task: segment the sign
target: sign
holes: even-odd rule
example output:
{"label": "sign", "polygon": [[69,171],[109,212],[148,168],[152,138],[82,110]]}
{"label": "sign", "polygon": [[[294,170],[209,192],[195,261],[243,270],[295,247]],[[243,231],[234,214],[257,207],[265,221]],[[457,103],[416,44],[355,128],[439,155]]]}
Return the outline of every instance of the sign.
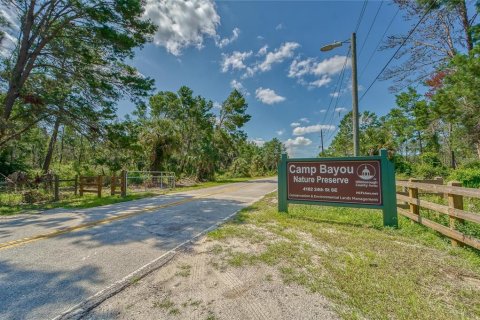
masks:
{"label": "sign", "polygon": [[309,201],[342,203],[382,205],[381,174],[380,161],[376,160],[372,161],[351,160],[324,161],[320,160],[315,162],[296,162],[290,161],[287,165],[287,180],[288,200],[305,200]]}
{"label": "sign", "polygon": [[279,212],[287,212],[289,203],[373,208],[384,210],[384,226],[397,226],[396,195],[394,165],[388,158],[386,150],[381,150],[381,156],[363,157],[292,159],[287,159],[286,155],[282,155],[278,170],[278,191],[279,197],[278,202]]}

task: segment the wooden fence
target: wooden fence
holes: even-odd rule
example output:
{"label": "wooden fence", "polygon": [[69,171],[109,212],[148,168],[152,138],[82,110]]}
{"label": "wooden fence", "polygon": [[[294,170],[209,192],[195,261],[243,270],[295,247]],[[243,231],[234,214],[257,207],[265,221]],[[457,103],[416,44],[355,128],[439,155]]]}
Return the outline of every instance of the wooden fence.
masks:
{"label": "wooden fence", "polygon": [[[450,238],[453,246],[464,244],[480,250],[480,240],[471,236],[465,234],[457,230],[457,227],[467,221],[480,224],[480,214],[467,211],[464,210],[464,197],[475,198],[480,198],[480,189],[461,187],[460,182],[450,182],[446,185],[443,185],[443,180],[424,180],[411,179],[407,181],[397,181],[396,185],[404,190],[397,192],[397,202],[399,213],[409,218],[414,221],[432,229]],[[426,218],[421,215],[420,208],[432,210],[440,214],[446,214],[449,218],[449,227]],[[420,199],[419,193],[435,194],[442,196],[448,199],[448,205],[444,205]]]}
{"label": "wooden fence", "polygon": [[[86,193],[96,193],[98,197],[102,197],[102,192],[104,185],[104,176],[100,175],[96,176],[80,176],[80,182],[79,195],[82,196]],[[114,173],[110,180],[110,195],[120,194],[124,198],[126,195],[126,178],[127,174],[126,171],[122,171],[120,177],[117,177]],[[116,190],[119,189],[119,191]]]}

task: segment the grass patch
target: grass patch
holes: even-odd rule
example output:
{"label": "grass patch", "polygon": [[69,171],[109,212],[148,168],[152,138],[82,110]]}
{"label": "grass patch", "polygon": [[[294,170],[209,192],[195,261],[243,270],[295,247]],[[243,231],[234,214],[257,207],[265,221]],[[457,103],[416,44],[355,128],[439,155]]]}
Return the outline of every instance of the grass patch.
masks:
{"label": "grass patch", "polygon": [[21,204],[22,195],[20,193],[16,194],[10,193],[0,194],[0,216],[6,216],[24,213],[36,214],[42,211],[56,208],[75,209],[83,209],[118,203],[146,198],[164,194],[193,190],[210,187],[218,186],[230,183],[243,182],[258,178],[230,178],[228,179],[219,179],[216,181],[202,182],[193,186],[185,187],[179,187],[175,189],[167,190],[159,192],[140,192],[130,193],[124,198],[118,195],[112,196],[104,196],[100,198],[93,194],[86,194],[82,197],[76,196],[72,196],[57,202],[50,201],[38,204]]}
{"label": "grass patch", "polygon": [[41,211],[58,208],[73,209],[81,209],[101,206],[123,202],[141,199],[154,196],[157,194],[148,192],[146,193],[139,193],[127,195],[125,198],[118,195],[112,196],[106,196],[99,198],[92,194],[87,194],[82,197],[74,197],[56,202],[50,202],[41,204],[23,205],[16,205],[10,206],[4,205],[0,206],[0,216],[4,216],[13,215],[21,213],[30,213],[35,214]]}
{"label": "grass patch", "polygon": [[[263,249],[249,252],[224,249],[218,256],[229,265],[237,268],[247,265],[264,264],[277,267],[285,283],[294,283],[304,286],[313,292],[320,292],[333,302],[339,315],[345,319],[474,319],[480,317],[480,253],[469,248],[454,248],[449,245],[449,240],[422,226],[400,217],[398,229],[383,228],[381,211],[375,210],[315,206],[291,205],[288,214],[278,214],[274,200],[277,194],[270,194],[251,209],[242,211],[237,219],[210,233],[209,237],[221,241],[231,238],[261,242]],[[276,235],[271,237],[264,234]]]}
{"label": "grass patch", "polygon": [[157,302],[159,301],[153,303],[153,306],[157,308],[165,309],[167,310],[172,308],[175,307],[175,303],[173,303],[170,299],[166,298],[161,301]]}
{"label": "grass patch", "polygon": [[176,273],[176,275],[183,277],[187,277],[190,276],[191,272],[191,266],[189,265],[184,264],[179,266],[179,270]]}

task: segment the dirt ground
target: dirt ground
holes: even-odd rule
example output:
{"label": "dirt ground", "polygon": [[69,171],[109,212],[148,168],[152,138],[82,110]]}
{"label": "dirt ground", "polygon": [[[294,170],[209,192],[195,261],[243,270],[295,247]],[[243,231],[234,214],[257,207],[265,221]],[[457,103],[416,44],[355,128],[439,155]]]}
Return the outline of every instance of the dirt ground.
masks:
{"label": "dirt ground", "polygon": [[84,319],[92,320],[107,319],[230,319],[338,319],[330,303],[319,293],[311,293],[304,287],[293,284],[285,284],[276,268],[263,264],[251,266],[236,267],[223,262],[222,253],[231,250],[253,252],[252,244],[238,240],[221,241],[203,238],[185,251],[180,253],[167,264],[144,278],[134,282],[125,290],[109,299],[89,313]]}

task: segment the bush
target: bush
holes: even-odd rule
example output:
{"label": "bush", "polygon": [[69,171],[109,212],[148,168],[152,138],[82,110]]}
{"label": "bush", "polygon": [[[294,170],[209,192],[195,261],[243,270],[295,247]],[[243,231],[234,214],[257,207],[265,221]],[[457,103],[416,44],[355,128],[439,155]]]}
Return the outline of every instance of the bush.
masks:
{"label": "bush", "polygon": [[442,164],[437,154],[433,152],[424,152],[420,157],[420,163],[414,169],[415,176],[419,178],[426,179],[430,179],[439,176],[446,177],[449,173],[449,169]]}
{"label": "bush", "polygon": [[248,162],[245,159],[241,158],[236,158],[230,166],[228,174],[233,177],[250,177],[250,166]]}
{"label": "bush", "polygon": [[461,182],[464,187],[480,188],[480,162],[476,162],[476,164],[471,165],[469,164],[455,170],[450,174],[449,179],[454,180]]}
{"label": "bush", "polygon": [[412,166],[409,162],[407,162],[403,156],[396,154],[393,159],[395,168],[395,172],[398,174],[403,174],[408,176],[412,176],[411,175],[413,171]]}
{"label": "bush", "polygon": [[28,204],[32,204],[48,200],[50,200],[51,196],[42,192],[41,191],[32,189],[33,190],[24,191],[22,194],[22,198],[23,202]]}

